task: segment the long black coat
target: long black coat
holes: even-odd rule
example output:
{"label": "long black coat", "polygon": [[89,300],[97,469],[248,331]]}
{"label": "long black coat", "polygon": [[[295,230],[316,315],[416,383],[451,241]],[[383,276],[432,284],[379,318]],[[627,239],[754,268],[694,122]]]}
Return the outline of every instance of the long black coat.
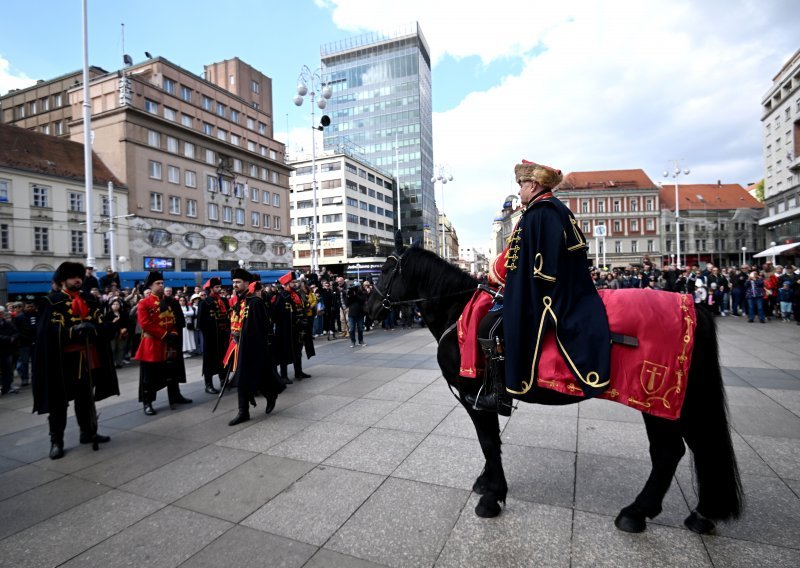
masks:
{"label": "long black coat", "polygon": [[275,328],[274,344],[276,364],[286,364],[293,363],[296,355],[301,348],[300,339],[300,332],[297,320],[296,309],[301,309],[296,307],[288,291],[280,288],[270,299],[270,312]]}
{"label": "long black coat", "polygon": [[545,333],[551,328],[555,331],[560,352],[585,394],[590,397],[607,389],[610,370],[610,336],[605,308],[590,276],[586,241],[571,211],[558,199],[550,197],[529,204],[511,236],[508,250],[504,310],[506,383],[508,391],[514,394],[524,394],[535,386],[537,366]]}
{"label": "long black coat", "polygon": [[[66,293],[59,291],[47,295],[40,304],[41,313],[37,331],[36,348],[33,365],[33,375],[34,413],[47,414],[52,407],[64,406],[73,399],[77,380],[87,380],[85,376],[81,377],[81,352],[65,352],[71,346],[81,346],[86,344],[86,340],[73,337],[73,327],[81,322],[80,318],[72,313],[72,299]],[[94,400],[99,401],[111,396],[120,394],[115,366],[108,339],[112,333],[102,317],[96,301],[88,294],[81,295],[89,307],[89,317],[85,320],[95,325],[98,333],[88,341],[97,351],[99,366],[91,370],[91,378],[94,388]]]}
{"label": "long black coat", "polygon": [[197,322],[198,328],[204,336],[202,374],[206,377],[224,373],[223,359],[230,341],[230,322],[227,304],[224,300],[217,302],[216,298],[210,295],[198,304]]}
{"label": "long black coat", "polygon": [[[254,395],[260,392],[265,395],[270,394],[278,394],[285,390],[285,386],[276,373],[272,355],[274,349],[269,340],[271,324],[266,305],[263,299],[257,296],[248,296],[244,300],[245,306],[239,338],[237,365],[233,379],[238,382],[238,388],[250,396]],[[238,303],[231,309],[238,310],[242,304]]]}

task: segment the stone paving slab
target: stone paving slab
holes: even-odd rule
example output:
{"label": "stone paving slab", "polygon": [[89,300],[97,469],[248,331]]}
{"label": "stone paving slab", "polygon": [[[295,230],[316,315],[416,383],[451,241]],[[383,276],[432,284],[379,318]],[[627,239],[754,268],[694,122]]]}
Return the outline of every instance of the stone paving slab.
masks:
{"label": "stone paving slab", "polygon": [[424,438],[424,434],[377,428],[369,428],[349,443],[327,459],[324,463],[332,466],[381,475],[391,475],[397,468],[420,443]]}
{"label": "stone paving slab", "polygon": [[715,566],[722,566],[726,568],[751,568],[757,566],[769,566],[769,568],[795,568],[800,565],[800,550],[783,548],[752,542],[717,536],[704,536],[703,541]]}
{"label": "stone paving slab", "polygon": [[365,426],[324,422],[318,422],[289,437],[282,442],[269,449],[268,454],[293,459],[320,463],[359,435],[365,430]]}

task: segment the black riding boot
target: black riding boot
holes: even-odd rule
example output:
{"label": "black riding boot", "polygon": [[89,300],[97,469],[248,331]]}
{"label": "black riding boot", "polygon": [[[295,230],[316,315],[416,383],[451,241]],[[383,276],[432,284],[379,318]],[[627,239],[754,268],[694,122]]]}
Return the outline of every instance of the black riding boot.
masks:
{"label": "black riding boot", "polygon": [[233,426],[250,420],[249,407],[252,397],[249,396],[244,392],[245,388],[240,388],[237,394],[239,407],[237,415],[229,422],[229,426]]}
{"label": "black riding boot", "polygon": [[482,388],[476,396],[470,395],[465,395],[465,399],[474,409],[483,411],[496,412],[501,416],[511,416],[513,399],[506,389],[504,371],[504,360],[501,341],[497,341],[496,352],[490,354],[487,350],[487,377]]}

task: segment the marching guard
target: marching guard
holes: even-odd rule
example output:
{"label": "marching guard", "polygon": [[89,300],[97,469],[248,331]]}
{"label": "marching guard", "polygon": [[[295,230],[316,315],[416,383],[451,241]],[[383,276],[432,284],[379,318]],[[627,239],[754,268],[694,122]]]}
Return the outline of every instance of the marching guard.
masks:
{"label": "marching guard", "polygon": [[311,376],[302,371],[302,353],[305,337],[305,316],[303,302],[299,295],[293,290],[294,274],[290,271],[278,279],[275,293],[271,299],[271,311],[276,328],[275,332],[277,349],[277,356],[279,360],[281,380],[288,385],[294,383],[288,376],[288,364],[292,362],[296,379],[310,378]]}
{"label": "marching guard", "polygon": [[56,270],[53,277],[54,287],[59,288],[42,299],[40,321],[37,330],[33,388],[35,412],[49,415],[51,446],[49,457],[55,460],[64,456],[64,432],[66,427],[68,402],[74,400],[76,417],[80,430],[80,444],[94,444],[109,442],[110,438],[97,433],[97,416],[95,402],[120,393],[114,363],[99,307],[89,294],[82,294],[81,290],[86,269],[80,263],[64,262]]}
{"label": "marching guard", "polygon": [[151,290],[151,294],[139,302],[137,309],[138,322],[143,331],[136,357],[140,362],[140,378],[139,401],[143,403],[145,415],[151,416],[157,413],[151,404],[155,401],[157,391],[166,386],[170,407],[174,408],[175,404],[187,404],[193,401],[182,396],[179,389],[179,383],[186,382],[185,369],[182,351],[182,336],[176,322],[175,304],[164,296],[164,282],[162,274],[156,270],[149,273],[144,285]]}
{"label": "marching guard", "polygon": [[238,414],[228,424],[233,426],[250,420],[249,405],[255,406],[255,395],[260,392],[267,400],[266,411],[268,415],[274,408],[279,394],[286,388],[276,375],[272,358],[270,340],[272,325],[264,301],[255,289],[259,284],[254,276],[241,267],[231,271],[235,297],[235,303],[231,309],[231,339],[224,361],[225,366],[231,374],[231,380],[238,384]]}
{"label": "marching guard", "polygon": [[228,306],[221,296],[222,281],[218,278],[212,277],[206,284],[207,297],[201,301],[198,307],[198,325],[203,337],[204,343],[202,373],[205,383],[205,392],[211,394],[217,394],[220,392],[213,386],[213,375],[219,375],[221,386],[224,379],[225,370],[223,359],[230,341],[230,316]]}

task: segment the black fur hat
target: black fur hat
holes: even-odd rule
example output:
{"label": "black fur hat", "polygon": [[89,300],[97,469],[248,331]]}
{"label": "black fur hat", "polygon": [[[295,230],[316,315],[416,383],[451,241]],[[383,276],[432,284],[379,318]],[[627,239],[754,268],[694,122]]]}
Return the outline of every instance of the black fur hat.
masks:
{"label": "black fur hat", "polygon": [[209,289],[219,285],[222,285],[222,282],[220,278],[214,277],[212,277],[205,283],[204,288]]}
{"label": "black fur hat", "polygon": [[66,279],[78,277],[85,278],[86,269],[82,263],[67,261],[59,265],[55,272],[54,272],[52,280],[57,284],[62,284]]}
{"label": "black fur hat", "polygon": [[252,282],[254,279],[253,275],[246,270],[242,268],[236,268],[231,270],[231,279],[238,279],[249,282]]}
{"label": "black fur hat", "polygon": [[155,282],[164,279],[163,274],[159,271],[151,271],[148,275],[144,283],[144,288],[149,288]]}

